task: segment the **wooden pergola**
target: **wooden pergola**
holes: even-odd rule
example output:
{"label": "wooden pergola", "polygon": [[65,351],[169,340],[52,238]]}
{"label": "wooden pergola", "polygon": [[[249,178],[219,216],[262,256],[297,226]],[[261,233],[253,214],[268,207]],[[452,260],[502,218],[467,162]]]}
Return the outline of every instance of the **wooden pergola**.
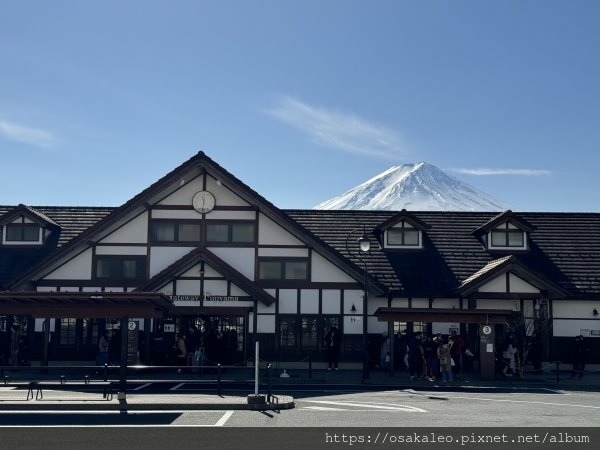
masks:
{"label": "wooden pergola", "polygon": [[[161,318],[170,313],[173,302],[163,294],[154,292],[47,292],[25,291],[0,291],[0,315],[6,315],[29,316],[47,319],[44,324],[44,344],[42,362],[42,367],[48,366],[49,318],[119,318],[121,322],[121,330],[127,330],[128,323],[130,318]],[[126,394],[127,357],[121,358],[119,398],[124,401]],[[126,355],[128,346],[128,332],[121,332],[121,355]]]}

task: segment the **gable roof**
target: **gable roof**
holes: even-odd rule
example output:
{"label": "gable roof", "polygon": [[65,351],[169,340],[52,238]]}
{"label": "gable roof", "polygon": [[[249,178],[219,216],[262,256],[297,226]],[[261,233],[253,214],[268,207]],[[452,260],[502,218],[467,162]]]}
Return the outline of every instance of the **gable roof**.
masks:
{"label": "gable roof", "polygon": [[477,272],[463,281],[457,290],[460,294],[466,296],[474,292],[480,287],[502,274],[510,272],[518,276],[542,291],[546,291],[551,298],[563,298],[567,295],[564,290],[540,274],[534,272],[520,263],[519,259],[514,255],[509,255],[489,262]]}
{"label": "gable roof", "polygon": [[43,213],[33,208],[27,206],[23,204],[19,204],[18,206],[0,215],[0,227],[10,222],[19,217],[24,216],[29,218],[43,227],[54,229],[61,229],[60,225]]}
{"label": "gable roof", "polygon": [[517,227],[523,231],[530,232],[536,228],[520,216],[514,213],[510,209],[499,214],[488,221],[475,230],[474,231],[474,235],[479,236],[491,231],[496,228],[500,225],[504,223],[509,222]]}
{"label": "gable roof", "polygon": [[[128,221],[147,210],[148,206],[177,190],[184,184],[202,174],[207,173],[227,186],[227,188],[275,222],[281,225],[295,237],[320,253],[349,275],[357,280],[362,280],[362,268],[349,261],[312,233],[264,198],[207,156],[204,152],[200,152],[170,172],[128,201],[89,227],[54,253],[45,258],[7,287],[15,289],[29,288],[30,280],[34,280],[55,269],[66,259],[80,253],[89,247],[91,241],[98,240],[117,229]],[[382,294],[386,287],[374,281],[368,288]]]}
{"label": "gable roof", "polygon": [[160,288],[177,276],[203,261],[226,277],[235,284],[253,297],[259,300],[264,304],[268,306],[274,302],[275,298],[265,291],[257,286],[250,280],[242,274],[206,248],[201,247],[193,250],[183,257],[153,277],[134,291],[152,291]]}

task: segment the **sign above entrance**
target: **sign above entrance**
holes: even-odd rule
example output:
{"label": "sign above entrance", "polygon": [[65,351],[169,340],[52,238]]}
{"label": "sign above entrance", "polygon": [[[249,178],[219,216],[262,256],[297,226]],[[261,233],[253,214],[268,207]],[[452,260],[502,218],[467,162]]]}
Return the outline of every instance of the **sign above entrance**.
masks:
{"label": "sign above entrance", "polygon": [[229,296],[209,295],[205,296],[197,295],[171,295],[170,297],[173,301],[186,302],[199,302],[203,299],[208,302],[230,302],[251,301],[253,297],[247,296]]}

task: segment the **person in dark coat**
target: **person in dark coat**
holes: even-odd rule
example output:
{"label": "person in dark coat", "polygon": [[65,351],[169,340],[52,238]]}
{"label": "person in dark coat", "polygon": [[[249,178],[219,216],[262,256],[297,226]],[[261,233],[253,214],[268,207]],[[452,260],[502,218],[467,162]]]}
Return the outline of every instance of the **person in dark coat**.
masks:
{"label": "person in dark coat", "polygon": [[328,371],[333,369],[338,370],[339,357],[341,341],[341,336],[340,332],[337,328],[332,326],[326,335],[324,339],[327,350],[328,366]]}
{"label": "person in dark coat", "polygon": [[573,352],[573,368],[571,374],[571,378],[573,378],[578,374],[581,379],[584,373],[585,367],[585,360],[587,349],[586,344],[582,335],[577,335],[575,341]]}

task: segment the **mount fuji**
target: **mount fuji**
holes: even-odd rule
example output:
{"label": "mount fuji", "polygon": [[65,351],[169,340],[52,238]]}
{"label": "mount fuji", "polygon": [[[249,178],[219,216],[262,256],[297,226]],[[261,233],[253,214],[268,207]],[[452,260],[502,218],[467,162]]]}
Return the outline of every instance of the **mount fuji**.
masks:
{"label": "mount fuji", "polygon": [[423,162],[413,164],[405,164],[393,167],[340,195],[316,205],[313,209],[330,210],[399,210],[404,209],[416,211],[503,211],[511,209],[510,205],[467,184],[447,174],[436,166]]}

